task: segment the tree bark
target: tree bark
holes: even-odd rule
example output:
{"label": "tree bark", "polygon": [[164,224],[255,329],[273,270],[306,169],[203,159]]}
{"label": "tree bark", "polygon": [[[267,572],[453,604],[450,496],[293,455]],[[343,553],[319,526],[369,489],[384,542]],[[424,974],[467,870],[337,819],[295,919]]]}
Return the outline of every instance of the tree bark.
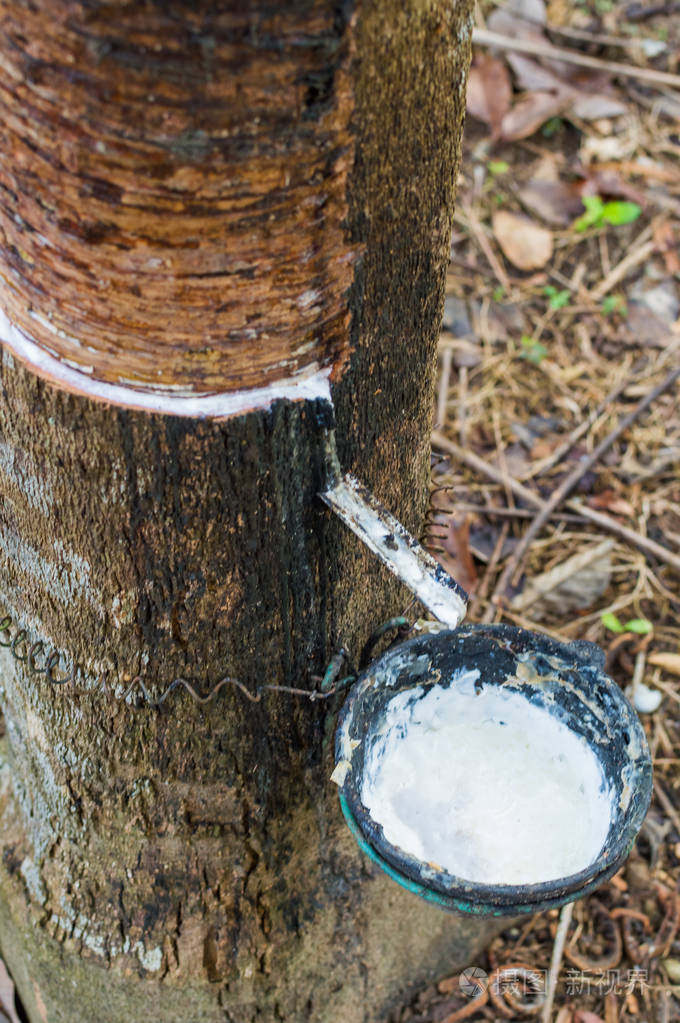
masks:
{"label": "tree bark", "polygon": [[[281,401],[226,420],[154,413],[106,404],[86,381],[77,395],[4,351],[0,379],[0,588],[3,614],[0,693],[6,725],[1,764],[0,944],[32,1023],[326,1020],[377,1021],[424,980],[471,957],[491,928],[447,915],[401,890],[362,857],[341,820],[331,775],[333,726],[340,698],[322,704],[271,691],[255,704],[229,684],[203,706],[179,685],[158,710],[150,705],[180,675],[205,694],[226,673],[253,690],[264,681],[309,689],[341,642],[356,652],[374,626],[405,605],[409,597],[320,504],[322,401]],[[8,98],[2,147],[1,302],[7,320],[63,363],[91,357],[93,381],[113,381],[122,359],[134,388],[151,388],[148,367],[157,361],[163,386],[176,384],[193,394],[253,385],[313,365],[331,370],[341,459],[417,534],[426,504],[433,381],[469,53],[469,4],[429,0],[278,4],[275,13],[257,4],[0,3],[5,28],[1,86]],[[99,113],[122,102],[97,60],[127,71],[140,96],[148,86],[145,53],[160,96],[180,112],[166,126],[165,170],[187,194],[228,181],[228,215],[205,229],[206,278],[177,287],[178,265],[189,266],[187,217],[153,245],[173,248],[175,261],[129,297],[124,294],[143,231],[171,230],[166,204],[131,215],[104,185],[90,186],[81,221],[110,203],[106,232],[74,231],[78,195],[63,183],[71,170],[90,179]],[[300,206],[300,190],[282,196],[265,174],[258,187],[272,227],[237,217],[238,176],[301,152],[320,201]],[[81,135],[55,139],[38,121],[26,128],[25,104],[65,89],[61,127],[84,121]],[[83,46],[55,79],[48,35],[64,25]],[[156,40],[139,21],[160,16],[184,63],[152,62]],[[277,53],[276,88],[255,100],[238,94],[240,75],[254,88]],[[156,132],[128,96],[116,129]],[[243,100],[239,134],[216,148],[221,117]],[[149,163],[118,150],[128,189],[143,180]],[[252,290],[244,290],[244,270],[211,263],[224,248],[251,268]],[[324,294],[312,317],[294,302],[310,283]],[[303,116],[288,92],[298,61],[307,103]],[[208,83],[221,100],[212,114],[195,100]],[[233,54],[254,40],[263,48],[240,67]],[[90,28],[102,24],[110,46],[93,47]],[[291,39],[310,42],[312,57],[286,48]],[[178,101],[198,67],[201,89]],[[203,346],[195,342],[201,312],[208,317]],[[42,173],[29,173],[39,136]],[[13,73],[20,48],[28,55],[19,78]],[[247,128],[270,139],[246,145]],[[231,58],[220,63],[221,45],[228,36]],[[257,317],[246,347],[242,325]]]}

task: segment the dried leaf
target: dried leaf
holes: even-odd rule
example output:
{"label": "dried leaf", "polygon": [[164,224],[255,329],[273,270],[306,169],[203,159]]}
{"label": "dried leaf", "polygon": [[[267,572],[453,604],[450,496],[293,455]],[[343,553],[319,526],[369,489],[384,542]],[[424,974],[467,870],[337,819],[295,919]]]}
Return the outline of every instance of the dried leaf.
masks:
{"label": "dried leaf", "polygon": [[634,890],[640,890],[651,891],[653,883],[649,864],[642,857],[636,857],[628,860],[624,868],[630,888]]}
{"label": "dried leaf", "polygon": [[541,26],[547,23],[547,14],[543,0],[512,0],[510,2],[494,9],[489,15],[486,26],[491,30],[507,37],[543,41],[547,41]]}
{"label": "dried leaf", "polygon": [[555,92],[542,92],[538,91],[529,93],[526,97],[517,102],[509,112],[503,117],[500,129],[500,136],[507,141],[513,141],[529,137],[551,118],[559,115],[569,106],[571,99],[571,94],[565,91]]}
{"label": "dried leaf", "polygon": [[560,92],[566,89],[571,93],[571,88],[559,77],[540,64],[520,54],[509,53],[506,60],[514,72],[518,88],[531,92],[537,91]]}
{"label": "dried leaf", "polygon": [[476,59],[469,73],[466,104],[468,112],[491,127],[493,136],[498,136],[503,118],[510,108],[512,96],[512,88],[508,71],[504,62],[488,54],[485,54]]}
{"label": "dried leaf", "polygon": [[629,295],[631,301],[643,307],[666,324],[668,329],[680,318],[680,294],[676,285],[671,279],[660,281],[652,287],[646,286],[647,282],[640,280],[631,288]]}
{"label": "dried leaf", "polygon": [[611,577],[611,552],[614,541],[607,539],[594,547],[590,546],[530,580],[522,591],[512,599],[512,610],[522,611],[531,606],[532,619],[539,621],[552,614],[563,615],[568,612],[586,608],[595,603],[609,585]]}
{"label": "dried leaf", "polygon": [[521,188],[518,194],[520,199],[527,209],[537,214],[548,223],[555,226],[567,226],[580,212],[582,208],[581,199],[577,189],[564,182],[532,178]]}
{"label": "dried leaf", "polygon": [[474,592],[477,584],[477,574],[469,543],[470,521],[468,515],[459,525],[451,515],[442,544],[446,555],[439,554],[439,559],[445,567],[468,593]]}
{"label": "dried leaf", "polygon": [[636,302],[632,302],[628,305],[625,326],[626,331],[637,345],[659,348],[665,348],[669,339],[669,326],[667,322],[651,312],[649,308]]}
{"label": "dried leaf", "polygon": [[555,182],[561,179],[559,169],[561,162],[556,155],[548,152],[543,154],[534,166],[531,179],[535,180]]}
{"label": "dried leaf", "polygon": [[573,1019],[573,1023],[604,1023],[601,1017],[591,1011],[578,1009],[574,1014]]}
{"label": "dried leaf", "polygon": [[634,514],[632,505],[613,490],[609,489],[598,494],[588,498],[587,503],[590,507],[601,510],[630,517]]}
{"label": "dried leaf", "polygon": [[527,19],[530,24],[546,25],[548,20],[546,5],[544,0],[509,0],[504,6],[505,10],[517,15],[519,17]]}
{"label": "dried leaf", "polygon": [[672,275],[680,274],[680,254],[678,241],[675,235],[675,230],[673,225],[670,220],[666,220],[653,225],[653,237],[658,250],[662,253],[667,272]]}
{"label": "dried leaf", "polygon": [[645,195],[614,171],[610,169],[589,169],[587,178],[582,182],[581,190],[583,195],[592,195],[596,194],[601,196],[626,198],[640,205],[645,205]]}
{"label": "dried leaf", "polygon": [[489,311],[489,319],[490,337],[494,340],[504,340],[514,335],[524,333],[527,328],[527,321],[519,304],[513,303],[494,302]]}
{"label": "dried leaf", "polygon": [[[502,530],[500,526],[483,521],[471,529],[470,538],[470,545],[475,557],[487,565],[492,556],[501,535]],[[501,560],[512,554],[518,543],[517,538],[506,535],[503,541],[500,554]]]}
{"label": "dried leaf", "polygon": [[533,270],[544,266],[551,258],[553,251],[553,240],[551,232],[525,216],[508,211],[500,210],[493,213],[492,224],[494,234],[506,258],[518,268],[524,270]]}
{"label": "dried leaf", "polygon": [[579,150],[579,156],[582,163],[586,165],[594,161],[599,162],[619,161],[632,155],[638,143],[629,136],[617,136],[597,137],[592,135],[585,138]]}
{"label": "dried leaf", "polygon": [[680,676],[680,654],[676,653],[659,651],[651,653],[648,657],[648,663],[653,666],[660,667],[664,670],[676,675]]}
{"label": "dried leaf", "polygon": [[562,442],[559,438],[554,438],[550,439],[542,438],[532,445],[530,452],[531,460],[539,461],[549,457],[561,446]]}
{"label": "dried leaf", "polygon": [[570,109],[571,114],[581,119],[588,121],[621,116],[627,112],[627,108],[625,104],[615,97],[602,93],[586,94],[576,97]]}

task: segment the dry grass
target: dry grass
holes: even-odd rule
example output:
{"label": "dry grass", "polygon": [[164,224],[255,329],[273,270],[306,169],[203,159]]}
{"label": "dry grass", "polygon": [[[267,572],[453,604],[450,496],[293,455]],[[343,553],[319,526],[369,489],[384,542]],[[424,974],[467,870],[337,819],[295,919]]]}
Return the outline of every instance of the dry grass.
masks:
{"label": "dry grass", "polygon": [[[556,136],[491,145],[488,129],[468,118],[463,166],[447,290],[450,300],[440,343],[440,375],[433,448],[432,499],[426,539],[450,571],[472,591],[471,620],[511,622],[565,639],[586,638],[605,647],[609,673],[624,689],[640,682],[663,695],[658,710],[641,716],[655,763],[655,796],[645,826],[625,868],[597,894],[576,904],[553,1012],[560,1023],[624,1023],[628,1020],[666,1021],[680,1018],[680,942],[677,937],[680,873],[680,415],[677,380],[652,402],[583,476],[534,537],[506,589],[502,574],[540,508],[582,461],[680,361],[677,313],[653,323],[647,307],[634,305],[643,287],[659,287],[671,295],[678,286],[677,241],[680,236],[680,153],[677,122],[664,115],[650,93],[618,84],[627,112],[615,122],[562,124]],[[540,270],[521,274],[505,258],[491,227],[494,209],[520,210],[523,184],[545,171],[565,182],[577,156],[609,135],[618,139],[621,154],[609,168],[616,188],[637,198],[643,212],[632,224],[604,225],[580,233],[569,226],[553,230],[554,257]],[[397,1016],[400,1020],[523,1019],[540,1012],[540,999],[529,997],[525,1007],[491,999],[469,1016],[469,1002],[460,996],[455,978],[445,978]],[[551,911],[508,931],[492,945],[483,966],[489,971],[518,960],[529,970],[548,970],[558,915]],[[649,634],[613,633],[602,620],[607,614],[650,622]],[[608,528],[611,521],[625,528],[625,536]]]}

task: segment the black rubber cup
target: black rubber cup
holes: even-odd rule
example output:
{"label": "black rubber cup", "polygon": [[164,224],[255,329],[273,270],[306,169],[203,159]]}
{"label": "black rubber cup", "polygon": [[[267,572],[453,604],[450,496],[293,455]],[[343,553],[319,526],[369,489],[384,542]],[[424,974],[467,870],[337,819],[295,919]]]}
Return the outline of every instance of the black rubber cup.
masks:
{"label": "black rubber cup", "polygon": [[[637,715],[617,685],[603,673],[604,654],[591,643],[561,644],[542,634],[507,626],[466,625],[456,629],[427,634],[396,645],[369,666],[354,684],[341,711],[336,736],[336,779],[340,785],[343,811],[349,825],[364,851],[398,882],[432,902],[458,912],[510,916],[524,912],[536,912],[570,902],[595,889],[615,873],[627,857],[648,811],[652,788],[652,765],[644,733]],[[422,686],[424,696],[434,685],[448,688],[458,672],[478,668],[484,685],[503,685],[522,693],[527,699],[548,711],[585,740],[596,755],[612,792],[612,822],[604,845],[595,862],[574,875],[531,885],[482,884],[457,877],[432,864],[423,862],[386,840],[381,825],[372,818],[360,799],[365,757],[384,723],[387,705],[398,692]]]}

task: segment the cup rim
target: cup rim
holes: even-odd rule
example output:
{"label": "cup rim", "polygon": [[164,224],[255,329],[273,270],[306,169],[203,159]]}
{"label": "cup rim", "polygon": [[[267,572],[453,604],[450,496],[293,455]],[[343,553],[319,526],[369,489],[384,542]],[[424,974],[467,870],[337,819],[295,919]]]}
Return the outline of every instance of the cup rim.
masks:
{"label": "cup rim", "polygon": [[[618,686],[602,670],[600,664],[592,664],[592,656],[583,644],[563,644],[544,634],[506,625],[484,625],[471,623],[452,630],[442,630],[433,635],[420,635],[393,646],[361,673],[349,692],[339,716],[336,734],[336,763],[342,761],[349,765],[340,787],[343,800],[363,838],[379,864],[383,860],[409,881],[454,901],[507,908],[511,912],[519,906],[558,905],[602,883],[615,872],[626,859],[647,813],[652,793],[652,764],[644,732],[637,714]],[[617,724],[634,732],[641,755],[632,761],[638,768],[639,784],[619,829],[613,836],[611,828],[603,849],[592,863],[571,875],[531,884],[504,884],[472,881],[458,876],[435,864],[427,864],[387,840],[379,823],[373,819],[361,800],[351,761],[347,761],[345,739],[363,695],[381,672],[386,670],[395,659],[426,648],[428,639],[440,643],[447,638],[464,639],[469,636],[486,636],[493,641],[519,640],[558,655],[571,667],[588,671],[609,694],[624,714]]]}

